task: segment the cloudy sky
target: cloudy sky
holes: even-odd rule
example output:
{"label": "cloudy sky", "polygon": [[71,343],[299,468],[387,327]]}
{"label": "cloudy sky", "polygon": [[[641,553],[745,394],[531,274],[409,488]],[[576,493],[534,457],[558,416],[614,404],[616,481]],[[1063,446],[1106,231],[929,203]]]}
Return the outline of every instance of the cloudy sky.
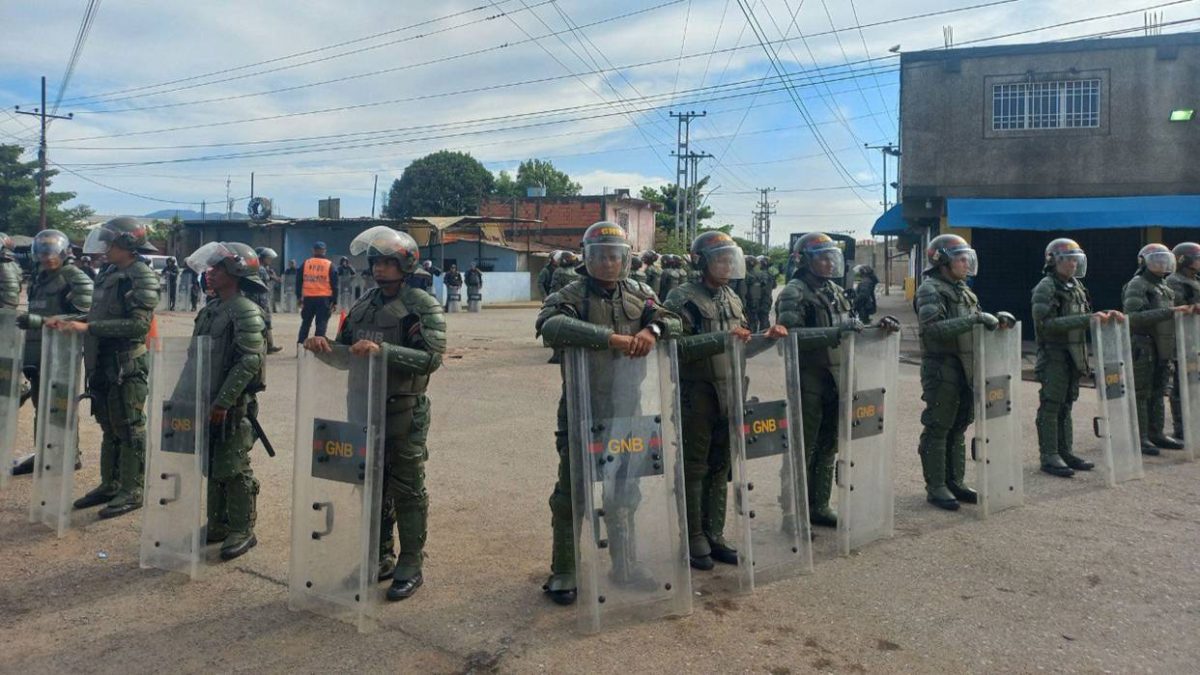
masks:
{"label": "cloudy sky", "polygon": [[[865,234],[882,207],[880,153],[862,147],[896,140],[898,92],[894,46],[904,52],[943,47],[945,25],[959,46],[1059,40],[1142,27],[1146,8],[1161,11],[1166,22],[1200,19],[1200,2],[1156,0],[642,0],[452,0],[436,3],[337,0],[222,2],[106,0],[99,5],[57,112],[76,116],[50,126],[50,159],[64,169],[55,187],[74,191],[101,214],[146,213],[164,208],[224,210],[227,178],[235,210],[245,211],[250,172],[256,172],[256,194],[272,197],[283,215],[315,215],[319,197],[341,197],[343,216],[369,215],[375,174],[383,192],[412,159],[440,149],[466,150],[496,173],[530,157],[548,158],[592,192],[674,182],[675,111],[708,111],[692,123],[692,149],[715,155],[703,163],[718,221],[747,229],[760,187],[774,187],[773,242],[785,241],[788,231],[818,229]],[[8,27],[0,47],[0,142],[36,146],[35,119],[11,112],[38,106],[38,77],[46,74],[50,101],[57,99],[88,3],[84,0],[0,1],[0,25]],[[1163,31],[1195,30],[1198,23],[1180,23]]]}

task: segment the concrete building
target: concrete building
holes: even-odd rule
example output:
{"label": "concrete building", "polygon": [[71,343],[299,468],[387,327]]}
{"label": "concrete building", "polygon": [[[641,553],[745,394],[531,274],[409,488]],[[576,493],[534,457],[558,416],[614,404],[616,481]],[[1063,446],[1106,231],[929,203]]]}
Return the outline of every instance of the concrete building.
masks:
{"label": "concrete building", "polygon": [[[980,251],[980,275],[973,283],[987,308],[1012,310],[1029,325],[1030,291],[1040,276],[1043,249],[1053,237],[1074,237],[1090,254],[1088,285],[1097,308],[1118,307],[1120,288],[1135,273],[1137,249],[1149,242],[1173,243],[1200,238],[1200,119],[1172,112],[1200,109],[1200,32],[1169,35],[913,52],[901,56],[901,203],[878,220],[872,233],[898,236],[921,253],[930,237],[947,231],[963,235]],[[923,256],[916,255],[908,274],[917,277]],[[910,293],[917,280],[908,279]]]}
{"label": "concrete building", "polygon": [[621,189],[611,194],[567,197],[530,197],[504,200],[492,198],[480,204],[480,212],[482,216],[539,221],[535,226],[517,225],[505,230],[506,239],[513,242],[539,242],[549,247],[577,250],[583,232],[593,223],[604,220],[616,223],[625,229],[635,250],[642,251],[653,247],[655,238],[655,213],[662,209],[659,204],[630,196],[629,190]]}

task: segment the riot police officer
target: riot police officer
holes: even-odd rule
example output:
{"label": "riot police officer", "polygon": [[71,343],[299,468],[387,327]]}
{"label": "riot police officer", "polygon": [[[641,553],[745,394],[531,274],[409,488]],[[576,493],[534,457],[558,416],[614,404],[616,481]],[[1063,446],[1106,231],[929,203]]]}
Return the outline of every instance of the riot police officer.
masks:
{"label": "riot police officer", "polygon": [[7,234],[0,232],[0,309],[16,310],[18,304],[21,287],[22,273],[19,265],[13,256],[15,247],[13,239]]}
{"label": "riot police officer", "polygon": [[54,319],[46,323],[52,328],[85,334],[84,356],[93,413],[102,429],[101,484],[74,503],[77,509],[108,502],[99,512],[99,518],[111,518],[141,508],[144,482],[146,404],[149,360],[146,340],[160,295],[159,278],[138,254],[157,251],[147,240],[147,228],[131,217],[117,217],[91,231],[84,245],[84,253],[105,255],[107,264],[97,277],[93,303],[84,322]]}
{"label": "riot police officer", "polygon": [[746,308],[751,332],[759,332],[766,329],[769,322],[770,301],[769,276],[761,267],[758,258],[750,255],[747,260],[747,275],[745,280],[747,301]]}
{"label": "riot police officer", "polygon": [[559,257],[553,274],[551,286],[551,292],[556,293],[580,278],[575,267],[579,264],[579,260],[575,253],[571,251],[564,250],[559,253]]}
{"label": "riot police officer", "polygon": [[629,278],[640,283],[647,283],[646,280],[647,279],[646,272],[643,268],[643,264],[639,256],[633,256],[630,263],[630,271]]}
{"label": "riot police officer", "polygon": [[168,311],[175,311],[176,307],[177,291],[177,284],[180,271],[176,260],[173,256],[167,258],[164,269],[161,274],[163,284],[168,296]]}
{"label": "riot police officer", "polygon": [[660,255],[652,249],[648,249],[641,254],[640,258],[645,270],[646,282],[658,297],[663,298],[666,294],[660,290],[660,284],[662,269],[656,264],[660,259]]}
{"label": "riot police officer", "polygon": [[945,233],[931,240],[926,250],[926,267],[917,295],[917,310],[922,351],[921,377],[922,399],[926,405],[921,418],[923,427],[919,445],[928,503],[947,510],[958,510],[960,502],[977,503],[977,493],[964,485],[966,460],[965,431],[973,420],[974,404],[972,391],[973,351],[971,331],[977,323],[989,330],[1013,328],[1016,318],[1006,311],[993,314],[982,312],[977,297],[967,285],[966,278],[976,276],[978,266],[976,253],[962,237]]}
{"label": "riot police officer", "polygon": [[541,291],[543,299],[551,294],[552,290],[552,278],[557,265],[557,260],[561,251],[555,249],[549,256],[547,262],[538,274],[537,285]]}
{"label": "riot police officer", "polygon": [[660,294],[664,299],[669,296],[670,292],[682,284],[685,280],[683,271],[680,266],[680,257],[674,254],[666,254],[662,256],[662,265],[663,267],[659,276],[659,284]]}
{"label": "riot police officer", "polygon": [[1082,281],[1087,271],[1087,258],[1082,248],[1072,239],[1060,238],[1048,243],[1044,255],[1044,275],[1032,292],[1032,309],[1037,345],[1036,376],[1041,385],[1036,419],[1041,470],[1051,475],[1070,478],[1076,471],[1090,471],[1095,465],[1073,454],[1073,435],[1072,408],[1079,395],[1079,379],[1089,371],[1087,356],[1087,335],[1091,319],[1097,318],[1104,322],[1123,319],[1119,312],[1092,312],[1087,290]]}
{"label": "riot police officer", "polygon": [[254,250],[256,263],[254,267],[259,284],[248,284],[243,290],[246,295],[261,308],[265,328],[263,332],[265,337],[268,354],[278,353],[282,348],[275,344],[272,331],[272,277],[274,273],[272,267],[278,256],[274,250],[268,247],[261,247]]}
{"label": "riot police officer", "polygon": [[[36,408],[39,398],[41,361],[42,327],[49,320],[56,317],[83,318],[93,303],[94,281],[75,265],[70,242],[65,234],[57,230],[44,230],[35,235],[31,251],[37,265],[28,292],[28,313],[17,316],[17,325],[26,331],[23,364],[23,370],[30,384],[28,397]],[[31,473],[33,469],[33,454],[22,459],[13,470],[14,475]]]}
{"label": "riot police officer", "polygon": [[[395,602],[412,596],[423,583],[422,567],[427,533],[428,509],[424,464],[428,457],[426,441],[431,419],[431,403],[426,393],[432,373],[440,367],[446,347],[446,326],[441,304],[426,291],[408,286],[406,282],[419,268],[419,247],[411,235],[378,225],[359,234],[351,244],[351,254],[367,256],[376,285],[354,304],[338,333],[336,343],[350,347],[351,354],[364,356],[383,351],[388,369],[386,411],[384,472],[386,477],[380,547],[380,580],[393,579],[386,598]],[[330,351],[330,345],[322,336],[308,339],[304,348],[317,353]],[[398,533],[400,552],[398,558],[394,551],[393,527]]]}
{"label": "riot police officer", "polygon": [[1166,436],[1164,430],[1165,419],[1164,400],[1170,376],[1170,366],[1175,354],[1175,338],[1173,316],[1174,312],[1193,312],[1195,305],[1177,305],[1174,291],[1164,281],[1176,269],[1176,257],[1165,245],[1155,243],[1146,245],[1138,253],[1138,272],[1123,288],[1122,297],[1123,311],[1129,318],[1134,366],[1135,391],[1142,453],[1146,455],[1159,455],[1161,449],[1182,449],[1183,445],[1177,438]]}
{"label": "riot police officer", "polygon": [[[1200,268],[1200,245],[1191,241],[1177,244],[1172,251],[1176,259],[1176,271],[1167,277],[1166,283],[1175,294],[1175,306],[1200,304],[1200,280],[1196,276]],[[1183,427],[1182,410],[1179,389],[1179,365],[1176,364],[1169,398],[1171,407],[1173,424],[1173,438],[1183,439]]]}
{"label": "riot police officer", "polygon": [[444,276],[444,283],[447,290],[447,299],[444,309],[448,310],[451,296],[457,296],[461,301],[461,291],[463,283],[463,275],[459,272],[456,264],[451,264]]}
{"label": "riot police officer", "polygon": [[[844,273],[844,257],[840,246],[825,233],[813,232],[802,236],[793,247],[794,272],[777,299],[775,308],[777,320],[797,337],[804,442],[810,521],[814,525],[832,527],[837,526],[837,516],[829,506],[837,448],[839,392],[834,370],[836,353],[831,350],[837,347],[846,332],[863,330],[864,324],[851,316],[851,305],[837,281]],[[883,317],[879,325],[889,331],[899,330],[899,322],[893,317]]]}
{"label": "riot police officer", "polygon": [[[596,350],[613,349],[635,358],[648,356],[659,340],[677,336],[680,327],[678,318],[658,304],[657,297],[649,286],[628,279],[631,251],[624,230],[616,224],[602,221],[591,225],[583,235],[584,266],[579,278],[546,298],[536,322],[536,330],[546,345],[558,349],[573,347]],[[557,481],[549,500],[553,534],[551,574],[543,589],[553,602],[562,605],[574,604],[577,595],[571,457],[568,441],[568,418],[564,374],[563,391],[558,404],[555,443],[558,456]],[[607,516],[614,575],[619,583],[637,583],[640,577],[638,570],[630,565],[637,557],[619,549],[630,544],[632,538],[625,528],[631,526],[614,513]],[[591,386],[611,389],[614,383],[598,381]]]}
{"label": "riot police officer", "polygon": [[[745,343],[751,336],[742,302],[728,285],[734,279],[745,276],[745,254],[730,236],[720,231],[708,231],[693,239],[690,250],[693,266],[702,274],[701,281],[688,281],[674,289],[666,299],[666,307],[679,316],[684,330],[678,344],[680,367],[680,395],[683,435],[683,449],[689,554],[690,565],[695,569],[711,570],[715,561],[737,565],[737,552],[724,538],[728,478],[731,464],[729,425],[728,379],[732,376],[732,367],[724,348],[730,334]],[[788,330],[780,326],[766,331],[767,338],[786,336]]]}
{"label": "riot police officer", "polygon": [[757,265],[757,260],[754,256],[748,255],[744,257],[747,273],[746,278],[731,281],[729,285],[742,302],[744,307],[748,307],[749,298],[748,297],[748,285],[749,279]]}
{"label": "riot police officer", "polygon": [[876,290],[879,280],[872,267],[868,265],[857,265],[855,269],[855,274],[858,280],[853,292],[853,306],[856,317],[865,322],[869,322],[871,317],[877,310]]}
{"label": "riot police officer", "polygon": [[262,296],[267,290],[261,278],[261,260],[255,250],[240,242],[215,242],[203,245],[187,259],[186,265],[199,272],[207,271],[208,282],[217,299],[205,305],[195,319],[193,337],[210,336],[212,352],[209,356],[211,392],[207,510],[207,543],[221,543],[220,557],[226,561],[241,556],[255,546],[256,501],[260,486],[254,476],[249,453],[255,442],[255,434],[250,419],[257,417],[256,394],[265,390],[264,372],[267,325],[263,305],[249,296]]}

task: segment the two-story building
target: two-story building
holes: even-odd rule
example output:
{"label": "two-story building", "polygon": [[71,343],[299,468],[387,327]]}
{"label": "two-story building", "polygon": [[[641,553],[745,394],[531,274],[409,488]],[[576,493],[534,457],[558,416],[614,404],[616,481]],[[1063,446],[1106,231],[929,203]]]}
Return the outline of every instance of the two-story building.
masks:
{"label": "two-story building", "polygon": [[653,248],[655,239],[655,213],[661,210],[661,205],[631,196],[628,189],[619,189],[610,194],[566,197],[529,197],[513,199],[491,198],[481,204],[479,211],[480,216],[539,222],[532,225],[516,222],[504,232],[508,241],[523,242],[528,240],[555,248],[577,250],[584,231],[595,222],[606,220],[616,223],[625,229],[635,252]]}

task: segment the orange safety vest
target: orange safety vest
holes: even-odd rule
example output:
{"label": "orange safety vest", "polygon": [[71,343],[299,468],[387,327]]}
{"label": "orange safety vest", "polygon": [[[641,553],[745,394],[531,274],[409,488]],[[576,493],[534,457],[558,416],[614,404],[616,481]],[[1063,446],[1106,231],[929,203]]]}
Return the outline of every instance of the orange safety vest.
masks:
{"label": "orange safety vest", "polygon": [[309,258],[304,263],[302,271],[303,276],[302,287],[302,297],[332,297],[333,293],[330,281],[332,262],[325,258]]}

